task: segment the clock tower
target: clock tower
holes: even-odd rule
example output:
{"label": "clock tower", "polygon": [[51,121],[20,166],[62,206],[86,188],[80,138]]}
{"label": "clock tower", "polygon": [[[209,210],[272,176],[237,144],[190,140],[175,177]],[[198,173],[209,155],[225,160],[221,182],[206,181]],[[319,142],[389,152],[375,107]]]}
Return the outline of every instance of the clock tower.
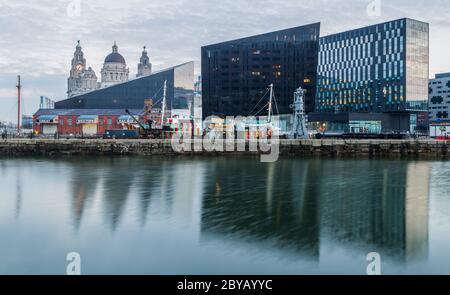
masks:
{"label": "clock tower", "polygon": [[84,58],[84,54],[79,40],[78,40],[75,52],[72,60],[71,65],[70,75],[68,81],[68,91],[67,93],[69,98],[75,96],[80,95],[93,90],[97,89],[97,78],[94,71],[90,68],[87,69],[86,64],[86,59]]}
{"label": "clock tower", "polygon": [[140,62],[138,65],[138,71],[137,78],[147,76],[152,74],[152,65],[150,62],[150,61],[146,47],[145,45],[144,47],[141,58],[140,57]]}
{"label": "clock tower", "polygon": [[86,67],[86,59],[84,58],[84,54],[79,40],[78,40],[75,52],[72,61],[71,66],[72,64],[71,73],[71,77],[79,77],[83,71]]}

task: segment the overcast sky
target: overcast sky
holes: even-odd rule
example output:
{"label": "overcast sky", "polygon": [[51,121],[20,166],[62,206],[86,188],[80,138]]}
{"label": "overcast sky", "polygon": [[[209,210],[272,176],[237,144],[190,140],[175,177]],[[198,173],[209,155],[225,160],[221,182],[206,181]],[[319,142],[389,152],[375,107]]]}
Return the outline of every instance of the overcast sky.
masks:
{"label": "overcast sky", "polygon": [[[450,5],[445,0],[390,0],[310,0],[231,0],[56,0],[0,0],[0,120],[14,121],[17,106],[15,85],[18,74],[22,75],[23,87],[24,113],[32,114],[38,107],[40,94],[59,100],[66,98],[68,75],[76,41],[81,40],[88,66],[92,66],[98,75],[105,57],[110,51],[115,39],[120,49],[130,68],[130,77],[134,77],[143,45],[149,46],[149,54],[155,70],[192,60],[196,61],[196,72],[199,73],[201,46],[222,41],[321,21],[321,36],[403,17],[408,17],[429,22],[431,27],[430,50],[430,75],[440,72],[450,72]],[[371,2],[374,9],[366,9]],[[381,4],[378,10],[377,1]]]}

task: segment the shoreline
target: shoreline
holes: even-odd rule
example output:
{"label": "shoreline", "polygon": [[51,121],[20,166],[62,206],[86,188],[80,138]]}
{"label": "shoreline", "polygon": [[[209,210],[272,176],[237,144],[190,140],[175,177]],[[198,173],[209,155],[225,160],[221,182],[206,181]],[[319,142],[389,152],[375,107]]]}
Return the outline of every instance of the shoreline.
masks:
{"label": "shoreline", "polygon": [[[238,156],[247,155],[256,155],[267,154],[260,151],[249,151],[249,142],[246,142],[246,152],[237,151],[237,141],[226,146],[234,151],[214,151],[210,152],[205,150],[195,151],[193,142],[189,152],[189,146],[186,151],[177,152],[173,150],[170,140],[115,140],[93,139],[57,139],[13,139],[0,142],[0,157],[31,156],[100,156],[182,156],[209,156],[232,155]],[[361,140],[324,139],[320,140],[279,140],[279,156],[291,156],[356,157],[382,157],[444,159],[448,159],[450,155],[450,141],[439,141],[426,139],[410,140]]]}

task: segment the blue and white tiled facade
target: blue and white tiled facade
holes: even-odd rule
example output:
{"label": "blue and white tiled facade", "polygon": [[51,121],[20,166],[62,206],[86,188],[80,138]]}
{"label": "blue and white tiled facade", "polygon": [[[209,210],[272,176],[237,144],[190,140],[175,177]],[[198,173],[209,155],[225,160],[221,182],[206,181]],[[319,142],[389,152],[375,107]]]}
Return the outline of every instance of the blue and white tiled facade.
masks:
{"label": "blue and white tiled facade", "polygon": [[[402,125],[405,131],[408,120],[412,131],[417,127],[417,112],[427,112],[429,65],[429,24],[409,19],[400,19],[384,23],[327,36],[320,38],[316,104],[316,114],[323,114],[329,118],[334,115],[347,115],[352,113],[371,114],[384,114],[387,128],[382,128],[392,130],[398,129],[395,125]],[[393,118],[400,115],[403,119]],[[401,119],[402,123],[395,122]]]}
{"label": "blue and white tiled facade", "polygon": [[449,120],[450,104],[450,73],[445,73],[441,74],[437,74],[434,79],[431,79],[429,83],[429,117],[430,121]]}
{"label": "blue and white tiled facade", "polygon": [[408,19],[402,19],[320,38],[319,63],[318,70],[317,111],[338,113],[347,112],[390,112],[410,110],[426,110],[428,74],[428,24]]}

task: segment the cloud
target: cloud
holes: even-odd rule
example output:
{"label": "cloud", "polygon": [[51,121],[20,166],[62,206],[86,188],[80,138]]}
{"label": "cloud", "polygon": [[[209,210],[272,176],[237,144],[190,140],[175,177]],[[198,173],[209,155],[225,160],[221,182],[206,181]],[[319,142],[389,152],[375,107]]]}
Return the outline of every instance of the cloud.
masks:
{"label": "cloud", "polygon": [[[450,46],[446,33],[450,28],[449,9],[446,1],[440,0],[418,1],[397,0],[391,1],[381,0],[381,17],[371,17],[367,15],[366,8],[373,0],[307,0],[236,0],[232,1],[214,0],[129,0],[125,1],[113,0],[62,0],[58,1],[50,0],[0,0],[0,86],[17,74],[28,75],[29,82],[40,85],[36,89],[51,94],[53,98],[59,100],[65,97],[67,78],[76,40],[81,39],[87,62],[98,74],[105,57],[110,51],[114,40],[118,41],[119,49],[126,59],[132,76],[134,76],[143,45],[148,45],[150,56],[157,70],[194,59],[196,61],[198,74],[200,63],[200,46],[266,32],[321,21],[322,35],[325,35],[398,18],[409,17],[431,22],[431,73],[450,70],[450,62],[447,58]],[[67,13],[67,7],[75,1],[80,1],[80,15],[72,18]]]}

